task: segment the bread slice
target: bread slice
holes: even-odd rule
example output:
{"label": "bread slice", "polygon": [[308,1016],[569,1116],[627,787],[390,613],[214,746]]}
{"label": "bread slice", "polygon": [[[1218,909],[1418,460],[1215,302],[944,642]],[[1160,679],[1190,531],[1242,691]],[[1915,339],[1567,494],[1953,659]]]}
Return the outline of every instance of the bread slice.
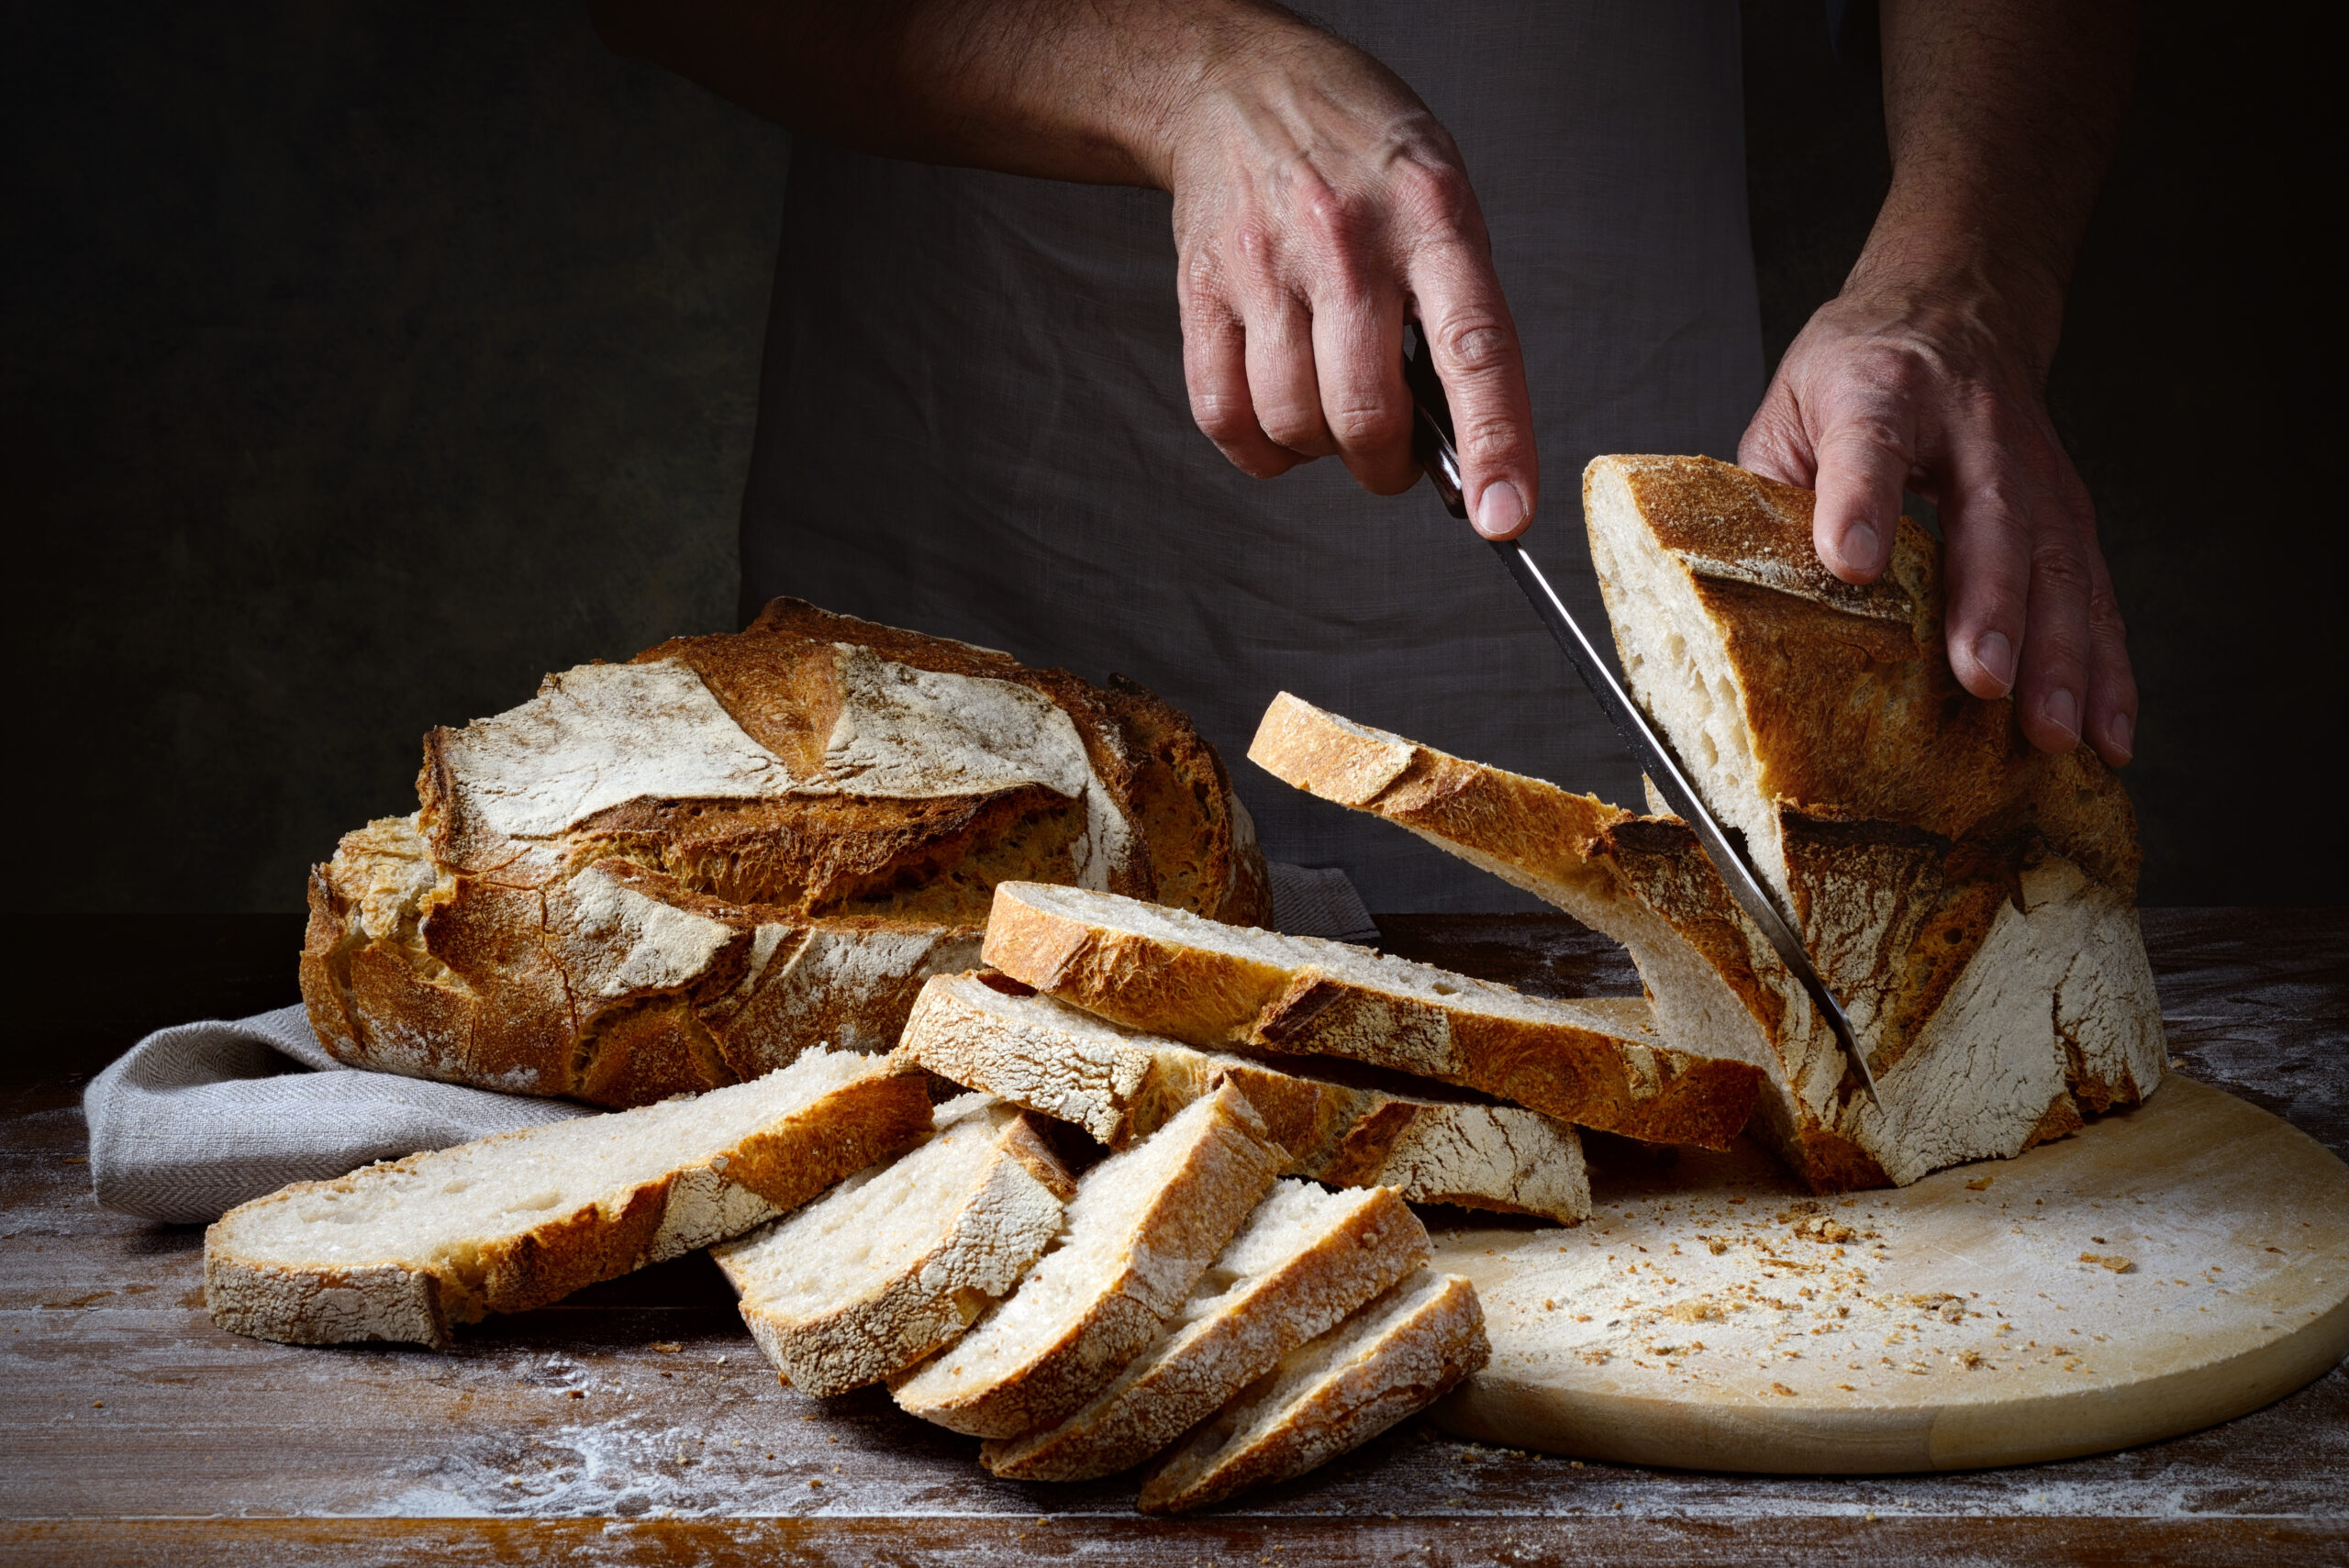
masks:
{"label": "bread slice", "polygon": [[1206,1051],[1117,1026],[998,973],[936,976],[927,983],[907,1021],[901,1050],[933,1073],[1077,1125],[1114,1150],[1145,1137],[1182,1106],[1229,1081],[1243,1090],[1301,1174],[1333,1186],[1397,1186],[1406,1199],[1535,1215],[1573,1225],[1589,1213],[1589,1186],[1578,1137],[1572,1127],[1551,1117],[1432,1083],[1326,1058],[1268,1061]]}
{"label": "bread slice", "polygon": [[1329,1332],[1292,1352],[1150,1473],[1141,1485],[1138,1506],[1143,1513],[1170,1514],[1213,1505],[1247,1488],[1293,1478],[1361,1444],[1427,1406],[1486,1364],[1490,1355],[1480,1303],[1469,1280],[1421,1270]]}
{"label": "bread slice", "polygon": [[1276,1365],[1286,1353],[1325,1331],[1431,1259],[1426,1230],[1392,1187],[1332,1193],[1307,1182],[1281,1181],[1201,1278],[1163,1337],[1082,1408],[1052,1429],[982,1446],[981,1462],[998,1477],[1033,1480],[1079,1481],[1124,1470],[1167,1446]]}
{"label": "bread slice", "polygon": [[1653,1003],[1657,1031],[1679,1044],[1760,1064],[1771,1084],[1754,1123],[1795,1170],[1820,1191],[1906,1184],[1947,1164],[2017,1152],[2082,1126],[2083,1115],[2133,1102],[2158,1082],[2165,1061],[2156,1001],[2130,895],[2120,883],[2098,881],[2043,840],[1958,841],[1905,823],[1858,819],[1776,803],[1770,856],[1808,949],[1849,1012],[1870,1054],[1885,1105],[1869,1102],[1809,995],[1732,900],[1687,827],[1674,817],[1642,817],[1533,779],[1475,763],[1344,719],[1283,693],[1268,709],[1249,755],[1275,776],[1321,797],[1382,816],[1557,906],[1630,949]]}
{"label": "bread slice", "polygon": [[234,1332],[297,1344],[383,1339],[448,1347],[451,1325],[543,1306],[577,1289],[737,1235],[807,1201],[848,1174],[908,1147],[931,1125],[925,1078],[901,1059],[813,1051],[788,1067],[753,1082],[619,1114],[576,1118],[368,1166],[335,1181],[299,1183],[231,1210],[206,1230],[206,1301],[217,1324]]}
{"label": "bread slice", "polygon": [[593,663],[548,676],[535,698],[502,714],[427,735],[417,812],[350,833],[310,881],[311,920],[300,970],[304,998],[325,1049],[353,1065],[622,1107],[761,1075],[810,1045],[886,1051],[927,974],[971,965],[993,882],[1008,877],[1067,881],[1256,920],[1270,917],[1262,852],[1215,754],[1182,715],[1130,681],[1104,693],[1063,672],[1028,670],[1006,655],[777,600],[743,633],[671,640],[620,664]]}
{"label": "bread slice", "polygon": [[1008,1292],[1056,1236],[1075,1184],[1030,1116],[990,1095],[972,1094],[937,1106],[935,1136],[896,1162],[852,1175],[818,1201],[710,1252],[740,1296],[741,1314],[754,1339],[792,1386],[811,1396],[829,1397],[881,1381],[957,1338],[986,1306]]}
{"label": "bread slice", "polygon": [[967,1435],[1005,1439],[1058,1421],[1085,1402],[1152,1341],[1268,1188],[1286,1159],[1242,1094],[1228,1086],[1184,1109],[1154,1136],[1094,1167],[1082,1177],[1059,1244],[962,1339],[891,1384],[897,1404],[915,1415]]}
{"label": "bread slice", "polygon": [[1649,1140],[1726,1147],[1752,1111],[1762,1076],[1753,1065],[1669,1049],[1652,1029],[1648,1005],[1635,997],[1555,1001],[1342,943],[1233,927],[1114,895],[1023,883],[998,884],[983,951],[986,962],[1017,979],[1123,1025],[1198,1046],[1338,1056],[1494,1094],[1553,1117]]}

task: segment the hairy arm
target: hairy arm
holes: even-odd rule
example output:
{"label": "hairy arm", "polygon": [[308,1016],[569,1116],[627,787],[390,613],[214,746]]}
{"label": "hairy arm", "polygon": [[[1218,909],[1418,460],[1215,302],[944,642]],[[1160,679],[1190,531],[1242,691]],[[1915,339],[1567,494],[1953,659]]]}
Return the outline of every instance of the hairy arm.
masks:
{"label": "hairy arm", "polygon": [[1367,489],[1392,495],[1417,481],[1400,350],[1406,321],[1421,322],[1453,410],[1473,517],[1491,538],[1521,532],[1537,499],[1538,472],[1518,337],[1491,264],[1489,239],[1455,143],[1409,88],[1376,61],[1275,6],[1241,0],[595,0],[598,29],[617,50],[649,57],[792,128],[878,154],[1068,180],[1155,186],[1172,192],[1186,377],[1195,420],[1238,467],[1266,478],[1315,457],[1337,454]]}
{"label": "hairy arm", "polygon": [[1822,561],[1848,581],[1870,582],[1886,568],[1903,485],[1935,501],[1947,545],[1949,658],[1963,684],[1984,697],[2014,693],[2023,734],[2042,750],[2068,750],[2085,740],[2116,766],[2132,753],[2138,697],[2090,501],[2047,416],[2043,385],[2058,340],[2071,269],[2125,110],[2133,60],[2135,9],[2132,0],[1882,0],[1884,80],[1893,183],[1865,247],[1838,297],[1820,308],[1788,351],[1740,449],[1744,465],[1818,490],[1814,539]]}

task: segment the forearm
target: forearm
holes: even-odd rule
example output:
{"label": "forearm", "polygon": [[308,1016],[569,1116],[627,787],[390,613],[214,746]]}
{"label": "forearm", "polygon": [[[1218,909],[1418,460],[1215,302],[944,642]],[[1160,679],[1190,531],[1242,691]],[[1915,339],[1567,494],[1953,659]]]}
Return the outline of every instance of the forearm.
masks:
{"label": "forearm", "polygon": [[1285,11],[1250,0],[593,0],[597,29],[615,50],[655,61],[792,129],[883,155],[1090,183],[1171,186],[1174,125],[1221,70],[1327,39]]}
{"label": "forearm", "polygon": [[1894,176],[1890,191],[1852,281],[1862,291],[1887,288],[1999,316],[1996,329],[2009,334],[2042,375],[2054,351],[2071,270],[2125,111],[2134,58],[2134,0],[1881,0],[1885,100]]}

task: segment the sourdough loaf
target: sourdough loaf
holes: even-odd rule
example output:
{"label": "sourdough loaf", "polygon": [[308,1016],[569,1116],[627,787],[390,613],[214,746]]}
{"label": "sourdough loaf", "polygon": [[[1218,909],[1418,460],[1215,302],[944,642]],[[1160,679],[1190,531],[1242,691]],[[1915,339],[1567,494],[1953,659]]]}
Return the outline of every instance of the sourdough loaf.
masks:
{"label": "sourdough loaf", "polygon": [[1130,682],[1100,692],[1062,671],[1025,669],[1007,655],[776,601],[742,634],[671,640],[620,664],[594,663],[550,676],[533,700],[497,717],[427,735],[417,813],[354,831],[312,875],[301,987],[321,1045],[352,1065],[623,1106],[759,1075],[818,1041],[859,1051],[888,1050],[923,978],[970,965],[994,882],[1010,877],[1071,883],[1252,921],[1270,918],[1263,859],[1217,757],[1180,715]]}
{"label": "sourdough loaf", "polygon": [[905,1157],[852,1176],[815,1203],[710,1251],[740,1297],[740,1312],[755,1340],[791,1385],[814,1398],[841,1395],[900,1372],[961,1334],[986,1306],[1008,1292],[1055,1238],[1075,1184],[1030,1116],[992,1095],[972,1093],[936,1107],[934,1137]]}
{"label": "sourdough loaf", "polygon": [[1334,1187],[1395,1186],[1406,1199],[1536,1215],[1571,1225],[1589,1215],[1589,1184],[1575,1129],[1538,1113],[1443,1085],[1326,1058],[1253,1059],[1204,1051],[1119,1027],[996,973],[934,977],[926,984],[906,1027],[900,1050],[932,1073],[1077,1125],[1114,1150],[1147,1136],[1181,1107],[1228,1081],[1240,1087],[1291,1156],[1295,1172]]}
{"label": "sourdough loaf", "polygon": [[1332,1193],[1303,1181],[1281,1181],[1210,1266],[1157,1341],[1127,1366],[1108,1387],[1060,1424],[1016,1439],[983,1444],[981,1462],[999,1477],[1033,1480],[1081,1481],[1122,1471],[1159,1451],[1215,1412],[1298,1346],[1326,1331],[1431,1258],[1428,1236],[1419,1222],[1392,1187]]}
{"label": "sourdough loaf", "polygon": [[998,884],[983,951],[988,962],[1016,979],[1122,1025],[1201,1047],[1336,1056],[1484,1091],[1555,1118],[1646,1140],[1727,1147],[1752,1112],[1762,1075],[1749,1062],[1669,1049],[1652,1029],[1648,1006],[1637,997],[1556,1001],[1343,943],[1241,928],[1111,895],[1026,883]]}
{"label": "sourdough loaf", "polygon": [[1148,1140],[1094,1166],[1082,1177],[1057,1246],[964,1336],[891,1384],[896,1401],[908,1412],[953,1430],[985,1438],[1009,1438],[1056,1422],[1085,1402],[1153,1340],[1197,1282],[1267,1191],[1286,1159],[1242,1094],[1228,1086],[1190,1105]]}
{"label": "sourdough loaf", "polygon": [[576,1289],[744,1232],[918,1140],[932,1121],[925,1078],[902,1060],[817,1050],[756,1081],[612,1116],[588,1116],[368,1166],[335,1181],[299,1183],[231,1210],[206,1230],[205,1273],[207,1306],[220,1327],[253,1337],[306,1344],[383,1339],[446,1347],[452,1324],[540,1307]]}
{"label": "sourdough loaf", "polygon": [[2133,904],[2137,854],[2126,794],[2092,751],[2038,754],[2016,732],[2009,702],[1982,702],[1957,687],[1943,654],[1937,547],[1905,519],[1887,579],[1859,589],[1827,577],[1810,551],[1810,495],[1702,459],[1600,459],[1590,467],[1585,507],[1630,682],[1723,821],[1740,829],[1868,1051],[1885,1104],[1873,1106],[1808,995],[1732,900],[1685,823],[1631,812],[1336,718],[1285,694],[1269,709],[1250,756],[1277,776],[1321,796],[1384,816],[1542,897],[1626,944],[1638,965],[1666,1039],[1756,1062],[1771,1078],[1756,1128],[1820,1191],[1906,1183],[1949,1163],[2018,1152],[2157,1085],[2166,1056]]}
{"label": "sourdough loaf", "polygon": [[1140,1491],[1139,1507],[1144,1513],[1173,1513],[1212,1505],[1247,1488],[1289,1479],[1363,1443],[1427,1406],[1487,1363],[1491,1353],[1477,1295],[1468,1279],[1421,1270],[1328,1332],[1294,1351],[1150,1472]]}

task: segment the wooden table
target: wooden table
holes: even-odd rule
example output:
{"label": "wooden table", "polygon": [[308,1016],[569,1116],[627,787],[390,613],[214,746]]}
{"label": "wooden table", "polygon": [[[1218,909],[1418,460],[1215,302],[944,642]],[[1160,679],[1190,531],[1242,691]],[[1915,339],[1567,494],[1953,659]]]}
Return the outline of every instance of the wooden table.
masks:
{"label": "wooden table", "polygon": [[[820,1406],[776,1385],[707,1261],[696,1255],[463,1334],[455,1351],[287,1348],[222,1334],[202,1312],[200,1230],[114,1218],[90,1201],[78,1096],[84,1075],[148,1026],[289,1001],[297,919],[214,917],[10,919],[22,980],[0,1102],[0,1561],[145,1562],[610,1562],[1307,1563],[1893,1562],[2340,1563],[2349,1560],[2349,1377],[2340,1367],[2303,1391],[2224,1427],[2133,1451],[2017,1470],[1864,1480],[1727,1476],[1592,1464],[1456,1441],[1412,1422],[1320,1473],[1203,1519],[1146,1521],[1118,1482],[1063,1487],[996,1482],[973,1462],[974,1443],[907,1418],[872,1393]],[[2174,1054],[2188,1072],[2286,1117],[2339,1152],[2349,1149],[2349,912],[2172,909],[2144,918]],[[1634,989],[1620,953],[1561,917],[1398,917],[1382,920],[1391,950],[1539,990]]]}

